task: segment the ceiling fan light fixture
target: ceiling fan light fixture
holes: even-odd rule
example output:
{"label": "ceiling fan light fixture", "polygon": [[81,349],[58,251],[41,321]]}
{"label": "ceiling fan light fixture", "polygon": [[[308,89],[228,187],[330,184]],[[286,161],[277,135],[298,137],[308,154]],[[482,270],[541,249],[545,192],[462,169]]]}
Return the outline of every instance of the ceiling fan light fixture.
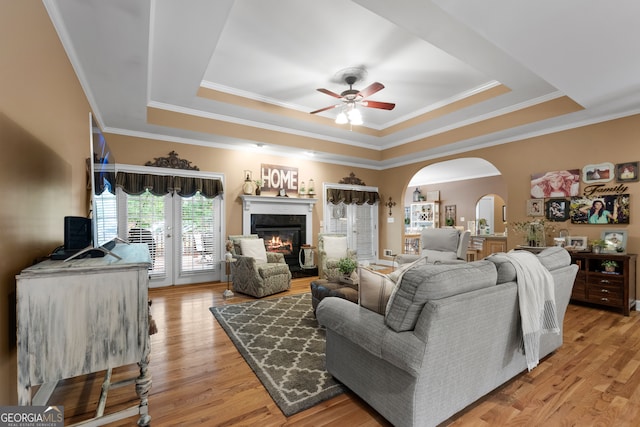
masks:
{"label": "ceiling fan light fixture", "polygon": [[347,114],[348,119],[350,124],[355,125],[362,125],[363,121],[361,113],[354,105],[352,109],[351,108]]}
{"label": "ceiling fan light fixture", "polygon": [[341,111],[336,118],[335,123],[338,124],[344,124],[348,123],[348,119],[346,113],[345,115],[344,111]]}

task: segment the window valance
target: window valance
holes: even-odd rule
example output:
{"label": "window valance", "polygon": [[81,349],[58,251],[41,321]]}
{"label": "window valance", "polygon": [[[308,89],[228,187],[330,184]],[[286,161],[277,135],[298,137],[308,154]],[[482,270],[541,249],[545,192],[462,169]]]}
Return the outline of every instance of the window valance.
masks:
{"label": "window valance", "polygon": [[336,204],[340,203],[361,205],[365,203],[372,205],[380,201],[379,193],[375,191],[364,191],[348,189],[328,188],[327,191],[327,200],[329,203]]}
{"label": "window valance", "polygon": [[213,198],[223,193],[223,187],[222,182],[218,179],[164,175],[144,174],[129,172],[117,172],[115,181],[117,187],[121,188],[126,194],[137,195],[144,193],[147,189],[152,195],[161,196],[174,192],[180,196],[185,197],[190,197],[199,192],[205,197],[209,198]]}

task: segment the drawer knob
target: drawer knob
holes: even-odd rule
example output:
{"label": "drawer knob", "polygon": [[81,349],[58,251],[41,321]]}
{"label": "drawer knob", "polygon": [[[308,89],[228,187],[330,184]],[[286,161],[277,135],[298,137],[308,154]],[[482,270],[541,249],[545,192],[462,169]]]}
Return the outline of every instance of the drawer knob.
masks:
{"label": "drawer knob", "polygon": [[603,279],[599,282],[607,284],[610,283],[609,280]]}
{"label": "drawer knob", "polygon": [[609,293],[609,290],[605,289],[601,289],[601,292],[604,293]]}
{"label": "drawer knob", "polygon": [[605,302],[610,300],[607,298],[601,298],[601,301],[605,301]]}

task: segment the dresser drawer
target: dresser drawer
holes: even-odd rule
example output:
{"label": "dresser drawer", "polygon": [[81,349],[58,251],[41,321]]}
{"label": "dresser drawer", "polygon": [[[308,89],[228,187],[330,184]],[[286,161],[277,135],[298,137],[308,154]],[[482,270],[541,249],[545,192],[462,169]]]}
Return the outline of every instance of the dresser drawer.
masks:
{"label": "dresser drawer", "polygon": [[623,288],[618,284],[602,283],[594,284],[590,283],[587,290],[588,300],[590,302],[614,306],[621,306],[623,299]]}

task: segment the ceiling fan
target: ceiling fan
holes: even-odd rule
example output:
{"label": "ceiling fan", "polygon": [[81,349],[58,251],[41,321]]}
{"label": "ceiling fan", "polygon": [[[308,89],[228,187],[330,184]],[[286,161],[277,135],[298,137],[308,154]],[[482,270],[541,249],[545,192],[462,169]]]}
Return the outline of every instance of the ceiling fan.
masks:
{"label": "ceiling fan", "polygon": [[[310,114],[314,114],[343,106],[343,110],[336,120],[336,123],[348,123],[346,118],[350,112],[354,112],[357,104],[363,107],[387,110],[391,110],[395,107],[394,103],[381,102],[377,101],[369,101],[365,99],[384,88],[384,85],[376,81],[362,90],[353,89],[353,85],[359,78],[355,75],[346,75],[344,81],[349,85],[349,89],[338,94],[327,89],[321,88],[317,89],[318,91],[341,100],[341,103],[319,109],[311,112]],[[349,116],[349,121],[353,124],[361,124],[361,118],[359,123],[354,123]],[[344,114],[344,118],[342,121],[340,116]]]}

